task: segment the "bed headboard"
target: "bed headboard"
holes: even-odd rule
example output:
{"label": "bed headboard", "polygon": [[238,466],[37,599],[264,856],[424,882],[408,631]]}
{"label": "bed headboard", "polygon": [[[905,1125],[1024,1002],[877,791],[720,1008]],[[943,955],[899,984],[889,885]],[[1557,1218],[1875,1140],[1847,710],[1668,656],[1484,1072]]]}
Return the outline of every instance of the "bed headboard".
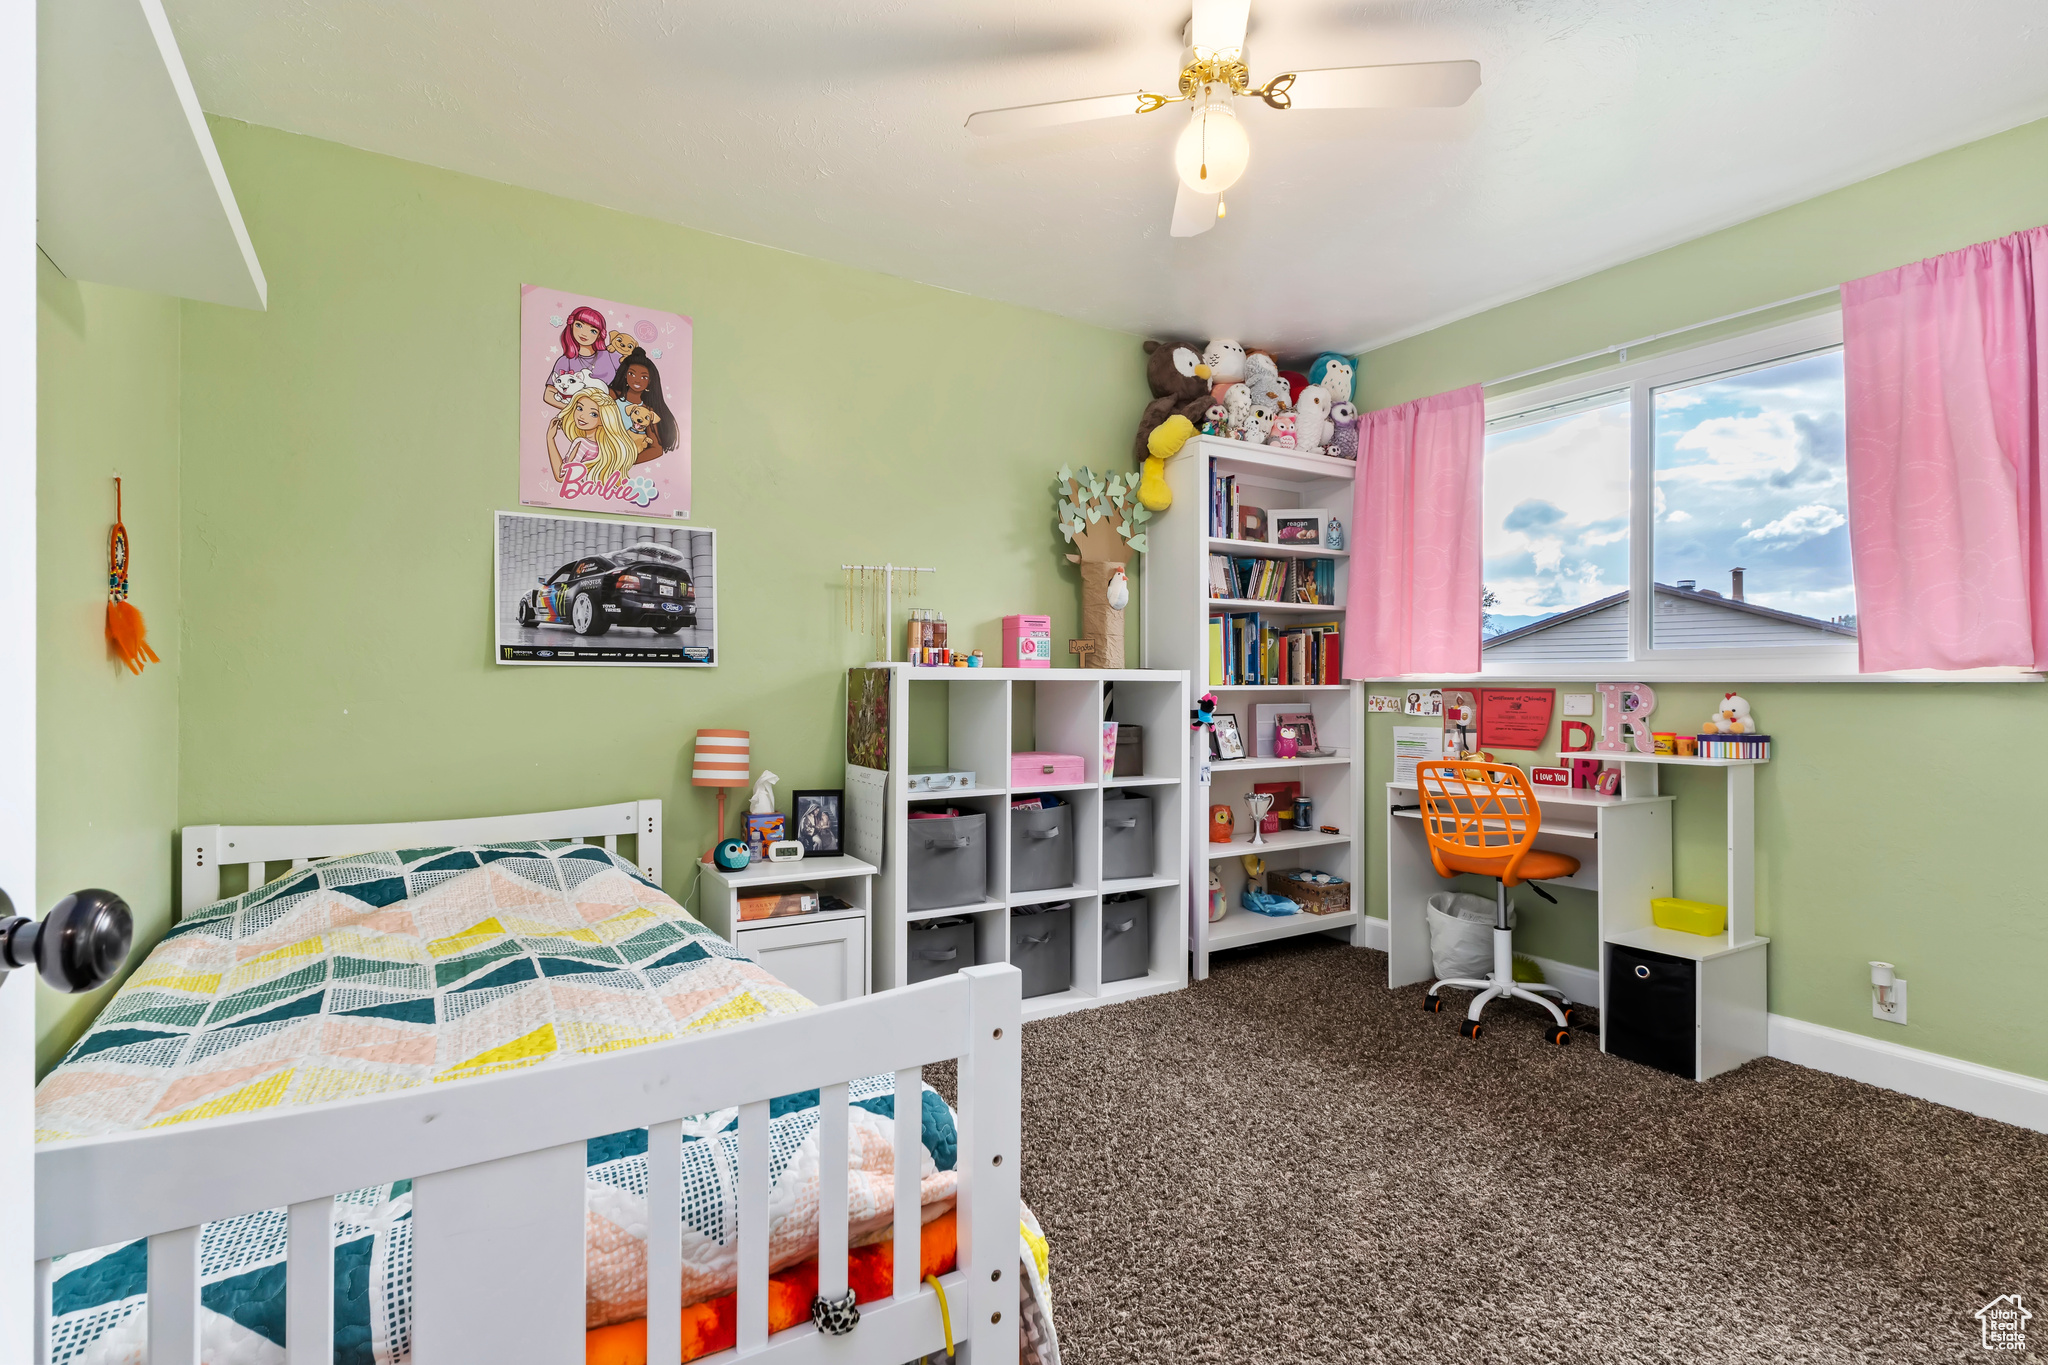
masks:
{"label": "bed headboard", "polygon": [[650,799],[573,810],[401,823],[314,826],[187,826],[181,830],[182,893],[181,916],[219,900],[222,864],[247,864],[252,889],[266,881],[267,864],[284,861],[297,868],[316,858],[390,849],[493,842],[600,839],[606,849],[616,852],[619,834],[636,835],[636,862],[643,875],[659,885],[661,878],[661,801]]}

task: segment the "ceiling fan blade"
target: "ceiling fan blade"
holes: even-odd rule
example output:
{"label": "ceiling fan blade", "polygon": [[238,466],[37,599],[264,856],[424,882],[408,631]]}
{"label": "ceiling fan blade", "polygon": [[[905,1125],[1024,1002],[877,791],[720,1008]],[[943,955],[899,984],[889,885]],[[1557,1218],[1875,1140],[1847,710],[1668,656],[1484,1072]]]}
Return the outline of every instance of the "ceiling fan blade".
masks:
{"label": "ceiling fan blade", "polygon": [[1242,52],[1248,21],[1249,0],[1194,0],[1189,44],[1201,55],[1234,57]]}
{"label": "ceiling fan blade", "polygon": [[969,116],[965,125],[970,132],[982,136],[1155,111],[1169,101],[1143,92],[1131,92],[978,111]]}
{"label": "ceiling fan blade", "polygon": [[1173,213],[1170,235],[1176,238],[1192,237],[1206,232],[1212,228],[1217,220],[1220,194],[1204,194],[1189,188],[1185,182],[1177,182],[1178,188]]}
{"label": "ceiling fan blade", "polygon": [[1427,107],[1450,107],[1464,104],[1480,85],[1480,65],[1475,61],[1442,62],[1364,66],[1300,71],[1274,78],[1259,94],[1276,107],[1306,109]]}

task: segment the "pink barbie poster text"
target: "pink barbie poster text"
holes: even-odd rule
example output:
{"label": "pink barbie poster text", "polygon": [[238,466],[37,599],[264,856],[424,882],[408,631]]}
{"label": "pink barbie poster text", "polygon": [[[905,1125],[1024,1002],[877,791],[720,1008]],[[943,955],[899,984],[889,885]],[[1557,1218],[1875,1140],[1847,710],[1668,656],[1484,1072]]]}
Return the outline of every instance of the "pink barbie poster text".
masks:
{"label": "pink barbie poster text", "polygon": [[520,353],[520,501],[522,505],[670,519],[689,517],[691,483],[690,423],[692,324],[688,317],[526,284],[522,289]]}

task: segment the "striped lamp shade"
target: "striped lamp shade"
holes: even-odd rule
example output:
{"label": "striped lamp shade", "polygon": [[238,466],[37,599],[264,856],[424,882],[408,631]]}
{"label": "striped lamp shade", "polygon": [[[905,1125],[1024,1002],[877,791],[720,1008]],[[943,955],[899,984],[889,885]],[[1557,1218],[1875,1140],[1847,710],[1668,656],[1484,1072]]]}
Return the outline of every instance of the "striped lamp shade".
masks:
{"label": "striped lamp shade", "polygon": [[694,785],[718,787],[744,786],[748,783],[750,764],[750,739],[748,731],[725,729],[700,729],[696,734],[693,760],[692,779]]}

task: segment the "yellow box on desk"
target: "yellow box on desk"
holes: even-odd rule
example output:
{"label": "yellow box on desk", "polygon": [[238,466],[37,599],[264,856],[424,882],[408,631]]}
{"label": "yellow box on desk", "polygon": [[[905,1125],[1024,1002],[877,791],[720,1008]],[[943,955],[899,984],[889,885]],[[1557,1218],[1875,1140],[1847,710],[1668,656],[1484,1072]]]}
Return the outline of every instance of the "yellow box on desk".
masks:
{"label": "yellow box on desk", "polygon": [[1705,936],[1716,936],[1725,932],[1727,925],[1726,906],[1671,897],[1653,898],[1651,903],[1653,923],[1659,927]]}

